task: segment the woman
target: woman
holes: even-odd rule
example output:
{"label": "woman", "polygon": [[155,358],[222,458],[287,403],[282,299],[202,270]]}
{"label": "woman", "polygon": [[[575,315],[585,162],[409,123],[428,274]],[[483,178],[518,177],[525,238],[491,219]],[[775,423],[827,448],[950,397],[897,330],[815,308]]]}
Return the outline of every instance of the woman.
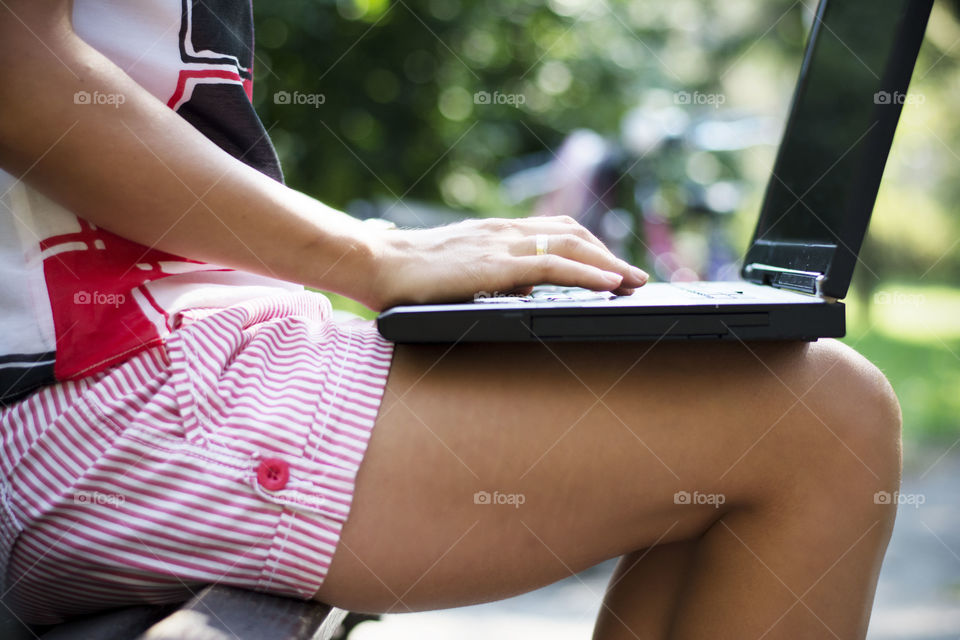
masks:
{"label": "woman", "polygon": [[874,496],[898,488],[900,415],[895,396],[880,372],[852,350],[830,340],[811,344],[609,344],[392,346],[369,323],[332,321],[326,299],[301,285],[342,293],[376,310],[402,303],[466,299],[478,291],[520,290],[544,282],[629,293],[648,276],[617,258],[570,218],[471,221],[432,230],[390,230],[358,222],[284,186],[272,147],[250,104],[253,33],[248,2],[5,0],[0,6],[0,154],[3,238],[2,436],[4,600],[22,618],[40,623],[122,603],[182,600],[197,586],[215,581],[323,601],[357,611],[410,611],[493,600],[536,588],[612,557],[623,556],[597,621],[595,638],[863,637],[896,508]]}

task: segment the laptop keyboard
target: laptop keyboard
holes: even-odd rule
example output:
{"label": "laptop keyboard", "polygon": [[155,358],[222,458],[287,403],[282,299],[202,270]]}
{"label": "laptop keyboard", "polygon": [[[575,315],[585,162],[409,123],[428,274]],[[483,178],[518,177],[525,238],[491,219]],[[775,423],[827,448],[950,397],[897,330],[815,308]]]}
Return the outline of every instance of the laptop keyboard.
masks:
{"label": "laptop keyboard", "polygon": [[[527,302],[592,302],[610,300],[619,297],[610,292],[600,291],[593,291],[577,287],[567,287],[551,285],[539,285],[527,296],[481,293],[475,298],[475,302],[489,304]],[[731,299],[747,297],[742,289],[736,289],[734,283],[729,290],[716,288],[709,291],[695,286],[686,286],[673,283],[673,287],[687,293],[707,299]]]}
{"label": "laptop keyboard", "polygon": [[687,292],[711,299],[722,299],[739,298],[744,296],[743,290],[713,291],[709,292],[695,288],[673,284],[674,287]]}
{"label": "laptop keyboard", "polygon": [[570,287],[550,286],[536,286],[529,296],[532,300],[537,301],[559,302],[560,301],[586,301],[609,300],[618,296],[610,292],[600,291],[593,291],[577,287]]}
{"label": "laptop keyboard", "polygon": [[497,294],[493,295],[479,295],[475,298],[475,302],[492,304],[501,303],[530,302],[578,302],[608,300],[618,297],[610,292],[597,292],[577,287],[567,287],[548,285],[537,286],[528,296],[518,296]]}

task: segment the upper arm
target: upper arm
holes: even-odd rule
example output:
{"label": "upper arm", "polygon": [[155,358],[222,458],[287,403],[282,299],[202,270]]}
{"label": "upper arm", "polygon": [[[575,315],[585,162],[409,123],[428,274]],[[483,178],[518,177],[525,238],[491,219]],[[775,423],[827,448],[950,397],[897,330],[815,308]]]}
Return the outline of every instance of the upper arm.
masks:
{"label": "upper arm", "polygon": [[0,5],[0,159],[6,159],[25,122],[31,122],[39,101],[50,101],[45,92],[57,93],[64,73],[76,78],[79,67],[74,60],[79,42],[72,28],[73,0],[1,0]]}
{"label": "upper arm", "polygon": [[72,34],[72,0],[4,0],[0,5],[0,60],[3,64],[1,68],[7,68],[15,63],[17,58],[28,54],[34,48],[50,52],[58,48],[64,38]]}

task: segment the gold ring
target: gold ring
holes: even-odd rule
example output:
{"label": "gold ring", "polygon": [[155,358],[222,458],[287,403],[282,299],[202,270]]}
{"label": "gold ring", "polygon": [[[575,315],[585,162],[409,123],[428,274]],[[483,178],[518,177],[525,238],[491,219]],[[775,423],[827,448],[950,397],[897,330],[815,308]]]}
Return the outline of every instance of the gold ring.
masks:
{"label": "gold ring", "polygon": [[543,234],[538,234],[535,239],[536,241],[536,255],[540,256],[548,254],[548,236]]}

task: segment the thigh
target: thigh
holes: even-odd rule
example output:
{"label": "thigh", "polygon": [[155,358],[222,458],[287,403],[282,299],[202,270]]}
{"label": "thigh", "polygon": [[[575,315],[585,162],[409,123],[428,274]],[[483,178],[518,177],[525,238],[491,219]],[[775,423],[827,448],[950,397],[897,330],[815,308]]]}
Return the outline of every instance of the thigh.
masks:
{"label": "thigh", "polygon": [[725,510],[749,501],[773,477],[791,472],[788,460],[809,451],[812,430],[796,427],[819,420],[831,423],[837,416],[811,416],[811,394],[842,394],[837,378],[850,375],[850,356],[841,345],[829,341],[812,344],[591,344],[463,345],[452,347],[398,347],[371,443],[359,473],[353,507],[318,599],[355,610],[401,611],[454,606],[501,598],[539,587],[604,560],[654,544],[700,536]]}

